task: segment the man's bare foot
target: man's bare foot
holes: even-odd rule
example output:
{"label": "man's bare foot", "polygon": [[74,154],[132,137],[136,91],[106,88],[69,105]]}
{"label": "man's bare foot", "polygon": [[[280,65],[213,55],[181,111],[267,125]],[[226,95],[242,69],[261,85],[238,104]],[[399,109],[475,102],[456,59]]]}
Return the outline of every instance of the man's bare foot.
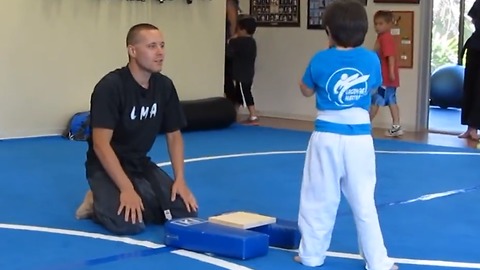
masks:
{"label": "man's bare foot", "polygon": [[465,131],[465,132],[459,135],[458,134],[458,138],[469,138],[470,136],[470,131]]}
{"label": "man's bare foot", "polygon": [[470,139],[477,141],[479,141],[480,139],[478,132],[476,128],[473,128],[469,127],[466,131],[458,136],[459,138]]}
{"label": "man's bare foot", "polygon": [[86,194],[84,198],[84,200],[77,210],[76,213],[76,218],[79,219],[85,219],[91,217],[91,216],[93,213],[93,194],[91,190],[89,190]]}
{"label": "man's bare foot", "polygon": [[478,134],[477,130],[475,130],[470,133],[470,137],[472,140],[479,141],[480,139],[479,135]]}
{"label": "man's bare foot", "polygon": [[390,270],[398,270],[399,269],[398,265],[394,264]]}
{"label": "man's bare foot", "polygon": [[294,261],[299,262],[297,263],[301,263],[301,260],[300,255],[299,257],[298,255],[294,257]]}

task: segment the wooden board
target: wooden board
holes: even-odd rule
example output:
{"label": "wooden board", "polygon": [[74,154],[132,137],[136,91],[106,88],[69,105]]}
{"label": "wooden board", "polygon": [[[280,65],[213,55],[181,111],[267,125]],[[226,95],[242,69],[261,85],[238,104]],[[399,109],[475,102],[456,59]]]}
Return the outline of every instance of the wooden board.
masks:
{"label": "wooden board", "polygon": [[395,40],[397,47],[397,58],[399,62],[399,68],[413,68],[414,36],[414,11],[392,11],[394,15],[394,24],[391,30],[391,32]]}
{"label": "wooden board", "polygon": [[265,225],[272,224],[276,222],[276,218],[257,214],[256,213],[242,212],[231,212],[233,213],[228,213],[216,216],[213,216],[208,219],[210,222],[227,226],[244,229],[249,229]]}

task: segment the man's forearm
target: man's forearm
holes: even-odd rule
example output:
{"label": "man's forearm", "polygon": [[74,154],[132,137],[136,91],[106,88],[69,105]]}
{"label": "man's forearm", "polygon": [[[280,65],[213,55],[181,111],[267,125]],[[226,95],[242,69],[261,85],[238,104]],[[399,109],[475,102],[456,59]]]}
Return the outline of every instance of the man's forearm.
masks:
{"label": "man's forearm", "polygon": [[227,18],[230,24],[230,28],[228,29],[230,33],[230,36],[236,35],[235,34],[237,26],[237,17],[238,17],[236,5],[233,1],[229,0],[227,2]]}
{"label": "man's forearm", "polygon": [[174,176],[175,180],[179,179],[184,180],[184,145],[182,135],[180,131],[175,131],[166,135],[169,154],[172,165],[174,172]]}
{"label": "man's forearm", "polygon": [[107,173],[114,182],[121,192],[122,191],[130,189],[133,189],[133,185],[121,166],[119,161],[115,153],[110,145],[94,145],[94,149],[96,154]]}

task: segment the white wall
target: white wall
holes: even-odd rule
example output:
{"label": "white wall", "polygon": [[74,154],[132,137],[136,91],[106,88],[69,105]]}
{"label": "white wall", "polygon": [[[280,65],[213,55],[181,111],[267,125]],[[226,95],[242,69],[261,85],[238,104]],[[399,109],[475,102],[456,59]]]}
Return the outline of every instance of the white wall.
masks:
{"label": "white wall", "polygon": [[[257,108],[261,115],[298,119],[313,120],[316,114],[313,98],[305,99],[298,90],[298,83],[310,58],[317,51],[326,47],[327,41],[325,30],[306,30],[308,0],[301,0],[301,27],[295,28],[259,28],[255,36],[258,46],[257,70],[253,88]],[[415,130],[417,118],[418,70],[419,61],[423,61],[419,56],[420,24],[420,6],[413,4],[376,4],[369,0],[366,7],[370,20],[370,29],[366,39],[365,46],[373,48],[376,35],[373,29],[373,15],[378,9],[401,10],[411,10],[415,12],[414,50],[414,69],[401,69],[400,73],[401,81],[401,86],[398,91],[398,97],[402,123],[407,130]],[[373,122],[375,126],[387,127],[392,124],[388,109],[384,108]],[[249,13],[249,0],[240,0],[242,9],[245,13]]]}
{"label": "white wall", "polygon": [[162,5],[155,0],[147,0],[143,2],[120,0],[0,0],[0,36],[0,138],[54,134],[61,132],[72,114],[78,111],[88,110],[91,91],[100,78],[108,72],[127,63],[125,44],[125,37],[128,30],[134,23],[145,22],[153,23],[163,30],[166,38],[166,61],[163,73],[171,77],[175,82],[181,99],[192,99],[223,95],[223,62],[225,10],[225,2],[220,0],[210,1],[197,0],[188,6],[184,0],[166,1]]}

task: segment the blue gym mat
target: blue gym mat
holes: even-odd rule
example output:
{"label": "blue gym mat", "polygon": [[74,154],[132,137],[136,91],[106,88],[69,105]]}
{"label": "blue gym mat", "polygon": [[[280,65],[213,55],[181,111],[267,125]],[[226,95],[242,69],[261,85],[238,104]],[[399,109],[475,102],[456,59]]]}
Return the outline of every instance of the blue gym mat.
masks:
{"label": "blue gym mat", "polygon": [[[88,187],[84,174],[84,166],[86,143],[69,141],[59,137],[37,138],[0,141],[0,248],[1,252],[0,269],[40,270],[53,269],[133,269],[137,268],[188,269],[266,269],[309,269],[292,261],[295,252],[271,248],[267,256],[245,261],[216,257],[163,247],[163,227],[151,226],[142,234],[130,237],[115,237],[89,220],[76,221],[74,214]],[[480,219],[478,208],[480,201],[480,182],[478,168],[480,154],[477,150],[442,147],[402,141],[376,139],[378,183],[376,197],[381,224],[390,256],[396,259],[402,269],[480,269],[479,233]],[[234,210],[252,211],[285,219],[297,220],[299,193],[305,150],[311,133],[270,128],[235,125],[228,129],[185,133],[186,178],[200,205],[200,216],[206,218],[211,215]],[[349,207],[343,199],[340,206],[329,254],[323,269],[364,269],[364,263],[359,259],[355,228]],[[150,155],[154,161],[160,163],[167,172],[171,173],[164,137],[160,135]]]}

